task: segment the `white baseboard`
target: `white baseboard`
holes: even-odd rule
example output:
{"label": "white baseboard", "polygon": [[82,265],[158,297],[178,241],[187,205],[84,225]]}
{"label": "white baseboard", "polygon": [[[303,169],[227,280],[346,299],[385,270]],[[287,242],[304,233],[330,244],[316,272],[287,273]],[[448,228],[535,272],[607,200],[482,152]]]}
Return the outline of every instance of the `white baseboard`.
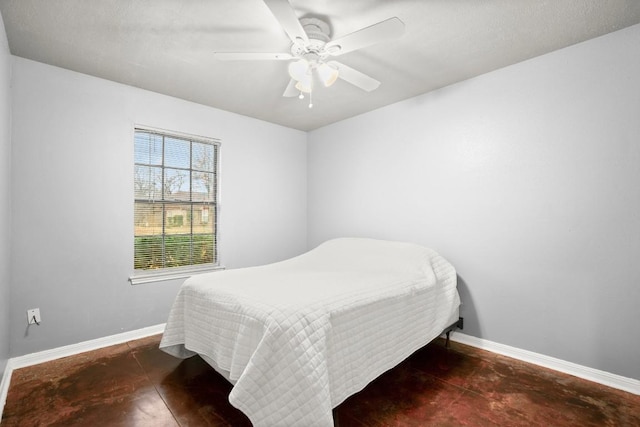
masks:
{"label": "white baseboard", "polygon": [[506,345],[467,335],[456,331],[451,336],[451,340],[481,349],[547,368],[561,372],[631,393],[636,395],[640,395],[640,380],[629,378],[569,362],[559,359]]}
{"label": "white baseboard", "polygon": [[13,370],[11,363],[11,359],[9,359],[5,367],[0,385],[0,421],[2,420],[2,416],[5,403]]}
{"label": "white baseboard", "polygon": [[131,331],[61,347],[25,355],[10,359],[12,363],[13,369],[17,369],[81,353],[94,350],[161,333],[164,331],[165,324],[161,324],[153,326]]}
{"label": "white baseboard", "polygon": [[65,357],[122,343],[133,340],[139,339],[164,332],[165,324],[161,324],[153,326],[96,339],[52,349],[8,359],[0,385],[0,421],[1,419],[6,399],[13,370]]}

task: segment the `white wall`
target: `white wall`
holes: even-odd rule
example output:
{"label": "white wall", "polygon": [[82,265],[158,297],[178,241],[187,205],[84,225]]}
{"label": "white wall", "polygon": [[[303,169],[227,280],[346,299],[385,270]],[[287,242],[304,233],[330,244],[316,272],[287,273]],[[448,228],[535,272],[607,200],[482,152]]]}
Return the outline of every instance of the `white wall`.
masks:
{"label": "white wall", "polygon": [[[133,270],[133,126],[139,124],[221,139],[221,183],[220,253],[222,263],[230,268],[267,263],[297,255],[306,249],[306,133],[15,57],[13,61],[13,241],[13,276],[11,304],[11,355],[16,356],[153,325],[164,322],[181,281],[170,281],[133,286],[127,280]],[[26,326],[26,309],[40,307],[42,326]]]}
{"label": "white wall", "polygon": [[10,90],[11,70],[11,60],[3,20],[0,14],[0,377],[1,379],[9,356],[9,320],[10,298],[10,268],[11,250],[10,246],[11,228],[11,131],[11,94]]}
{"label": "white wall", "polygon": [[457,267],[467,334],[640,380],[640,340],[636,329],[640,322],[640,77],[640,24],[626,29],[311,132],[308,138],[308,239],[310,247],[335,236],[364,236],[413,241],[435,248]]}

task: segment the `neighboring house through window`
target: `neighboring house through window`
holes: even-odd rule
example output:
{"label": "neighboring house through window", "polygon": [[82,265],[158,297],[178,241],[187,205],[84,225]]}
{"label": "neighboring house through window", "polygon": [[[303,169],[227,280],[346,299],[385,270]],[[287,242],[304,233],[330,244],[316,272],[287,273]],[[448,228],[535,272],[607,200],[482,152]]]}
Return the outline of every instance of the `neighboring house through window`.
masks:
{"label": "neighboring house through window", "polygon": [[175,276],[176,271],[187,272],[218,267],[217,226],[217,209],[219,140],[143,128],[136,128],[134,139],[135,150],[134,197],[134,266],[136,273],[130,280],[135,284],[137,276]]}

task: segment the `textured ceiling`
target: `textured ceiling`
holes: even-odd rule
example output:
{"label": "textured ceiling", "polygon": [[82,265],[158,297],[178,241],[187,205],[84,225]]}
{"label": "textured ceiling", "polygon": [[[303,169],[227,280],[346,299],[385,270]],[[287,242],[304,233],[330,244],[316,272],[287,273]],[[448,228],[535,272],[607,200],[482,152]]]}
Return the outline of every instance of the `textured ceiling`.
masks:
{"label": "textured ceiling", "polygon": [[381,81],[380,87],[372,92],[365,92],[340,79],[331,87],[314,91],[314,109],[308,109],[306,101],[281,96],[289,80],[285,61],[222,62],[213,58],[214,51],[289,52],[290,41],[264,2],[259,0],[0,0],[0,11],[3,16],[11,54],[26,58],[303,130],[310,130],[512,64],[623,28],[640,22],[640,0],[289,0],[299,17],[313,16],[327,18],[336,38],[394,16],[405,23],[405,33],[401,38],[342,55],[340,61]]}

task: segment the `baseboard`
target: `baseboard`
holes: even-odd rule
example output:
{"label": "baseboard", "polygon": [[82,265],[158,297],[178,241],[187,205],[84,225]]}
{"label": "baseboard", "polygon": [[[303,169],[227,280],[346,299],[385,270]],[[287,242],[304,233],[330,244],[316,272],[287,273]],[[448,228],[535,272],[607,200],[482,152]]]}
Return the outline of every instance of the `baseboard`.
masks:
{"label": "baseboard", "polygon": [[471,336],[456,331],[451,336],[451,340],[457,342],[533,364],[558,371],[604,385],[631,393],[636,395],[640,395],[640,380],[629,378],[603,371],[533,352]]}
{"label": "baseboard", "polygon": [[13,365],[13,369],[17,369],[81,353],[98,349],[105,347],[130,341],[161,333],[164,331],[165,323],[153,326],[144,328],[105,337],[56,348],[13,358],[11,360]]}
{"label": "baseboard", "polygon": [[0,421],[2,420],[2,416],[5,403],[13,370],[11,363],[11,359],[9,359],[5,367],[0,385]]}
{"label": "baseboard", "polygon": [[6,399],[13,370],[53,360],[126,342],[162,333],[165,327],[165,323],[157,325],[96,339],[52,349],[8,359],[0,385],[0,421],[1,419]]}

